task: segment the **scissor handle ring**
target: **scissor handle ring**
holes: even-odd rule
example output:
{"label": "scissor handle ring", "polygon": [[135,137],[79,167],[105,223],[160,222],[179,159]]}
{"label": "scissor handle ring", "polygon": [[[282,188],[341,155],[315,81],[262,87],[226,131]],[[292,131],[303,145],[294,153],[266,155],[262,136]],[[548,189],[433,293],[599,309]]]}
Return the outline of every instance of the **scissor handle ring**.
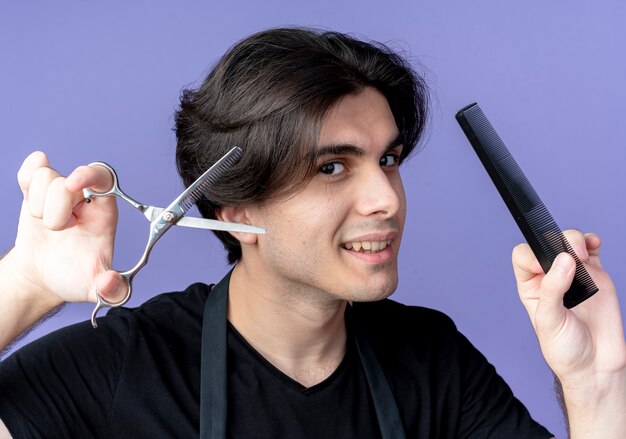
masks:
{"label": "scissor handle ring", "polygon": [[115,308],[120,307],[127,303],[131,296],[132,290],[132,278],[134,275],[134,271],[128,271],[121,274],[122,278],[126,279],[128,287],[126,295],[120,301],[116,302],[112,302],[108,301],[101,296],[97,289],[95,289],[96,295],[96,304],[92,312],[91,319],[92,326],[96,329],[98,325],[96,320],[97,314],[101,309],[110,308]]}
{"label": "scissor handle ring", "polygon": [[102,192],[97,192],[89,188],[83,188],[83,195],[88,203],[90,202],[92,197],[97,197],[111,195],[120,195],[121,191],[119,187],[117,175],[115,171],[111,166],[104,162],[98,161],[89,164],[88,166],[100,166],[108,170],[112,177],[113,181],[111,187],[108,191]]}

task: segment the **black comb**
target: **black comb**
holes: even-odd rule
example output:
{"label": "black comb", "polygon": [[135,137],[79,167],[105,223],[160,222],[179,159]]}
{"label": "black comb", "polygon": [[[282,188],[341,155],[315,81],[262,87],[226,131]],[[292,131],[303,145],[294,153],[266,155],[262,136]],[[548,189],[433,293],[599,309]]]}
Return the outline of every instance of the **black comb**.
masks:
{"label": "black comb", "polygon": [[456,118],[461,127],[500,194],[544,271],[548,271],[557,255],[562,252],[567,252],[575,259],[576,269],[573,283],[563,298],[563,303],[566,308],[572,308],[590,297],[598,291],[597,287],[545,206],[524,174],[478,105],[474,103],[458,111]]}

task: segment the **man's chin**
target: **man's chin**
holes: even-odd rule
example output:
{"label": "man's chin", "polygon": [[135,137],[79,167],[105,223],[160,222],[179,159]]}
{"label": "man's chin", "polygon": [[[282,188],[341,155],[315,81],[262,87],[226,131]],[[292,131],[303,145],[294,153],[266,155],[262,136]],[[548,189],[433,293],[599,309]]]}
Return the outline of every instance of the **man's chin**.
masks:
{"label": "man's chin", "polygon": [[397,280],[376,288],[364,288],[360,290],[354,290],[349,293],[350,297],[348,300],[356,302],[372,302],[382,300],[387,298],[392,295],[395,291],[397,286]]}

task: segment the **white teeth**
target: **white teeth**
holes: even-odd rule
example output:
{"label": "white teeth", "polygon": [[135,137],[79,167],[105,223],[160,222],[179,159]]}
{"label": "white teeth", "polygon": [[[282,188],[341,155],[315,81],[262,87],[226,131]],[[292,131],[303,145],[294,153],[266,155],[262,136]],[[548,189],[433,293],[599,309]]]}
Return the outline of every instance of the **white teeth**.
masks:
{"label": "white teeth", "polygon": [[362,250],[369,253],[375,253],[383,250],[391,243],[390,239],[385,241],[358,241],[345,243],[343,246],[344,248],[358,252]]}

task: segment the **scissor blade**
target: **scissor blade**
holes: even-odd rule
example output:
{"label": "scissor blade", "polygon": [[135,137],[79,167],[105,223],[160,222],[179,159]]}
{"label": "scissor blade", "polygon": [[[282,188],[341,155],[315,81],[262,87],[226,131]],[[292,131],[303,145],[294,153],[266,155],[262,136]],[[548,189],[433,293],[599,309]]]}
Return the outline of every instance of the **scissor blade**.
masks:
{"label": "scissor blade", "polygon": [[227,222],[203,218],[185,216],[178,221],[176,225],[188,227],[201,228],[213,230],[217,230],[237,232],[261,234],[265,234],[265,229],[259,227],[238,223]]}
{"label": "scissor blade", "polygon": [[[176,225],[180,226],[213,230],[261,234],[265,234],[265,229],[259,227],[238,223],[227,222],[203,218],[183,216],[176,224]],[[144,212],[150,222],[154,221],[164,210],[163,208],[151,207]]]}
{"label": "scissor blade", "polygon": [[[168,209],[174,209],[177,216],[183,215],[206,193],[207,189],[215,185],[216,181],[233,166],[234,166],[244,152],[240,147],[234,147],[207,170],[168,206]],[[177,212],[179,208],[182,212]]]}

